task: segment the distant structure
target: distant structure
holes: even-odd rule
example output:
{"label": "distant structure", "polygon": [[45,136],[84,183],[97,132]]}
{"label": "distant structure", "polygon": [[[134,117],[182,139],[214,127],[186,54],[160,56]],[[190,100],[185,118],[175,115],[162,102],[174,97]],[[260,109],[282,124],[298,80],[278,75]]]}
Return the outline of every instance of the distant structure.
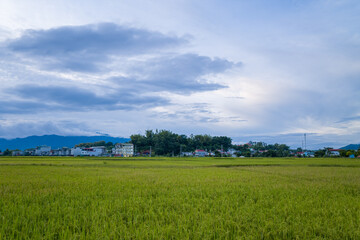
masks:
{"label": "distant structure", "polygon": [[126,157],[130,157],[134,156],[134,145],[130,143],[117,143],[113,149],[113,153],[115,156]]}
{"label": "distant structure", "polygon": [[334,157],[332,156],[339,157],[340,155],[340,153],[341,149],[328,149],[327,151],[327,155],[330,156],[331,156]]}
{"label": "distant structure", "polygon": [[194,153],[194,156],[199,157],[204,157],[209,155],[210,154],[206,151],[201,149],[196,149]]}
{"label": "distant structure", "polygon": [[49,146],[48,146],[42,145],[44,146],[40,146],[36,148],[34,154],[37,156],[49,156],[51,151],[51,147]]}
{"label": "distant structure", "polygon": [[95,146],[97,147],[82,148],[78,147],[71,149],[71,155],[76,156],[102,156],[106,155],[106,148],[103,146]]}

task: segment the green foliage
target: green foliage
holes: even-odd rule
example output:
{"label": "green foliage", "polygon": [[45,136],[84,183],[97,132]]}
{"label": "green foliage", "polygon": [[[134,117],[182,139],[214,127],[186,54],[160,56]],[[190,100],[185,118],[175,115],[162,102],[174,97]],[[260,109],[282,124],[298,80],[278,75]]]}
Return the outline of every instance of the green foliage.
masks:
{"label": "green foliage", "polygon": [[322,150],[315,151],[315,157],[325,157],[326,155],[326,149],[322,149]]}
{"label": "green foliage", "polygon": [[[260,157],[287,157],[291,156],[290,147],[284,144],[268,144],[261,142],[257,142],[257,143],[251,146],[251,148],[248,144],[240,145],[234,145],[233,148],[237,150],[242,156],[251,157],[249,156]],[[253,154],[251,153],[250,148],[254,150]]]}
{"label": "green foliage", "polygon": [[112,149],[114,146],[115,145],[111,142],[99,141],[98,142],[88,143],[81,143],[74,146],[77,147],[81,147],[85,148],[92,147],[101,146],[105,146],[108,151]]}
{"label": "green foliage", "polygon": [[209,135],[191,135],[189,138],[185,135],[179,135],[170,131],[166,130],[162,130],[153,132],[152,130],[147,130],[144,135],[137,134],[130,136],[131,142],[136,146],[137,152],[141,152],[147,150],[149,150],[151,146],[156,155],[166,156],[166,155],[170,156],[174,153],[175,155],[179,155],[181,146],[183,152],[191,152],[197,149],[203,149],[209,151],[214,151],[222,147],[226,152],[231,146],[231,138],[223,136],[215,136],[213,137]]}
{"label": "green foliage", "polygon": [[11,156],[12,155],[12,151],[8,149],[7,149],[3,152],[3,156]]}
{"label": "green foliage", "polygon": [[319,159],[267,158],[238,159],[226,158],[137,158],[133,159],[95,158],[75,158],[23,157],[15,158],[5,157],[0,159],[0,239],[360,239],[360,159],[339,159],[323,158]]}

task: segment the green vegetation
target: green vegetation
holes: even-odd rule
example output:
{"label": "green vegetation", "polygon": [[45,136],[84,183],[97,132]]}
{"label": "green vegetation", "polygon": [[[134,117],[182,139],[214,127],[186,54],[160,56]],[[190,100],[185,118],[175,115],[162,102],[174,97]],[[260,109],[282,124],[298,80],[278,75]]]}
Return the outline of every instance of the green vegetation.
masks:
{"label": "green vegetation", "polygon": [[[290,147],[284,144],[267,144],[263,142],[259,142],[252,144],[252,146],[251,147],[247,144],[241,145],[233,145],[233,149],[237,150],[237,155],[239,156],[254,157],[288,157],[292,155],[290,148]],[[252,155],[250,148],[256,151]],[[298,150],[302,151],[302,148]]]}
{"label": "green vegetation", "polygon": [[222,158],[137,158],[131,159],[109,158],[35,157],[1,157],[0,162],[0,239],[250,239],[360,239],[360,159],[322,158],[318,159],[302,158],[260,158],[244,159]]}
{"label": "green vegetation", "polygon": [[180,149],[184,152],[192,152],[197,149],[201,149],[209,151],[213,151],[218,150],[222,148],[226,151],[232,146],[231,142],[231,138],[224,136],[215,136],[213,137],[209,135],[191,135],[188,137],[185,135],[179,135],[170,131],[166,130],[162,130],[153,132],[153,130],[147,130],[144,135],[138,134],[130,136],[131,142],[136,146],[137,152],[141,152],[145,150],[149,150],[149,147],[152,146],[152,150],[156,155],[165,156],[171,156],[172,154],[179,155]]}
{"label": "green vegetation", "polygon": [[112,142],[98,141],[96,142],[90,143],[92,142],[86,143],[82,143],[75,145],[75,149],[77,147],[86,147],[84,148],[90,147],[101,146],[105,146],[107,150],[111,150],[115,145]]}

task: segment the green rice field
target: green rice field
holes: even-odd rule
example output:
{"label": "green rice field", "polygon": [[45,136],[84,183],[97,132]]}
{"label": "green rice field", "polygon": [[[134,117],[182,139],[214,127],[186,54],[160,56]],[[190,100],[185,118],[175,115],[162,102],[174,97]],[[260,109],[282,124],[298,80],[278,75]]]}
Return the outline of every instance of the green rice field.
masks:
{"label": "green rice field", "polygon": [[321,159],[279,158],[117,158],[28,157],[0,157],[0,239],[360,239],[360,160],[335,158]]}

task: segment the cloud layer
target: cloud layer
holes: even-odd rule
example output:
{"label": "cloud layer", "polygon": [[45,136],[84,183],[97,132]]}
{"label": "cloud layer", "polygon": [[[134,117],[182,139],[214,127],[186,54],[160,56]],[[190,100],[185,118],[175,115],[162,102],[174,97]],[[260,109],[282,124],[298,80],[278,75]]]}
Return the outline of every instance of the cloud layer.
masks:
{"label": "cloud layer", "polygon": [[12,80],[12,84],[2,89],[2,93],[7,96],[0,99],[0,114],[25,114],[43,112],[105,111],[130,110],[170,105],[171,101],[166,95],[173,93],[185,95],[198,92],[211,91],[227,87],[208,79],[240,65],[225,59],[213,58],[192,53],[179,52],[177,47],[188,44],[188,39],[175,36],[170,36],[157,32],[136,28],[127,27],[110,23],[100,23],[91,25],[75,26],[66,26],[42,30],[27,30],[19,37],[8,40],[2,44],[6,55],[1,59],[6,64],[9,74],[15,75],[18,83]]}
{"label": "cloud layer", "polygon": [[141,29],[125,27],[111,23],[102,23],[98,24],[79,26],[67,26],[43,30],[27,30],[18,38],[9,41],[7,48],[11,51],[22,55],[38,62],[43,69],[67,70],[85,72],[90,72],[99,71],[105,64],[109,62],[112,56],[131,56],[143,54],[153,51],[160,51],[171,47],[175,47],[186,43],[188,41],[183,38],[167,36],[158,32],[154,32]]}

